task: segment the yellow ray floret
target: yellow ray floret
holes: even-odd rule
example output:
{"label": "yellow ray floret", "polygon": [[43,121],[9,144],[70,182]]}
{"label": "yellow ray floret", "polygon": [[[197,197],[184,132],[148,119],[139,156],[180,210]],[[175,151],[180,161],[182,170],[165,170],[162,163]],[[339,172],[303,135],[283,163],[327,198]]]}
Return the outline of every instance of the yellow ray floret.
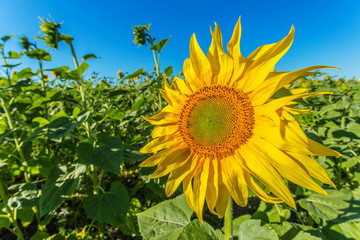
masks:
{"label": "yellow ray floret", "polygon": [[[165,191],[167,196],[172,195],[181,184],[187,201],[202,223],[202,214],[205,202],[213,214],[223,218],[230,195],[239,206],[247,205],[249,188],[264,201],[272,203],[284,202],[296,209],[295,203],[291,193],[284,181],[284,179],[319,193],[328,194],[314,180],[314,178],[335,187],[323,168],[310,156],[341,156],[341,154],[310,139],[303,132],[292,114],[301,114],[311,110],[299,110],[291,107],[297,100],[320,94],[332,94],[328,92],[306,93],[306,89],[287,90],[296,79],[314,74],[310,71],[331,67],[321,65],[309,67],[290,72],[274,72],[275,65],[291,46],[294,36],[294,26],[286,37],[279,42],[259,47],[245,59],[240,51],[241,24],[238,20],[231,39],[227,45],[227,54],[223,48],[223,42],[220,29],[216,23],[212,34],[212,42],[206,56],[201,49],[194,34],[190,41],[190,57],[184,61],[183,69],[185,80],[175,77],[170,87],[167,80],[161,93],[168,104],[161,112],[151,117],[143,118],[155,126],[151,135],[154,139],[143,147],[140,152],[153,155],[139,165],[143,167],[158,166],[151,177],[155,178],[168,175]],[[280,89],[285,89],[290,95],[271,98]],[[269,194],[257,184],[256,180],[260,181],[268,190]]]}

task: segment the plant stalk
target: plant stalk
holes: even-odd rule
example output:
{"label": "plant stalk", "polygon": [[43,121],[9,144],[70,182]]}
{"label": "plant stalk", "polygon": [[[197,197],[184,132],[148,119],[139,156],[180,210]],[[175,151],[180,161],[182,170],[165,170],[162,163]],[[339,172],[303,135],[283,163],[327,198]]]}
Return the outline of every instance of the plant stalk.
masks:
{"label": "plant stalk", "polygon": [[[4,110],[6,117],[8,121],[7,122],[10,129],[10,130],[14,130],[14,128],[12,118],[9,109],[6,104],[4,99],[2,95],[0,93],[0,100],[1,106]],[[15,146],[20,158],[21,162],[21,164],[23,164],[27,161],[26,160],[19,142],[18,137],[16,132],[13,132]],[[25,180],[27,183],[31,181],[30,180],[27,171],[26,166],[24,166],[24,174]]]}
{"label": "plant stalk", "polygon": [[156,75],[158,78],[159,74],[159,63],[156,57],[156,54],[154,49],[153,51],[152,49],[154,58],[156,69]]}
{"label": "plant stalk", "polygon": [[225,213],[225,217],[224,220],[225,220],[224,224],[225,230],[225,240],[229,240],[233,238],[233,224],[232,220],[233,216],[232,199],[230,195],[228,205]]}
{"label": "plant stalk", "polygon": [[3,201],[7,211],[9,213],[10,217],[10,221],[13,225],[15,229],[16,233],[17,236],[19,240],[24,240],[24,237],[22,232],[18,224],[13,212],[7,204],[8,200],[8,198],[3,185],[2,181],[0,179],[0,195]]}

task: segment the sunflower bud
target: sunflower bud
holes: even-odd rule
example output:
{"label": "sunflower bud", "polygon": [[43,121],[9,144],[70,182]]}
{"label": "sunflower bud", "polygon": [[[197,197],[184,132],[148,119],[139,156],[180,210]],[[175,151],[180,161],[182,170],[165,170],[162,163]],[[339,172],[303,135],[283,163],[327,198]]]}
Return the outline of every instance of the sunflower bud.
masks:
{"label": "sunflower bud", "polygon": [[149,38],[149,33],[150,23],[149,25],[141,26],[141,25],[133,27],[134,30],[133,33],[135,37],[136,38],[132,41],[136,44],[139,44],[141,46],[145,45]]}
{"label": "sunflower bud", "polygon": [[63,40],[60,33],[59,32],[60,26],[61,28],[61,23],[56,23],[50,20],[43,20],[43,19],[39,17],[42,23],[40,26],[41,31],[44,33],[45,37],[40,39],[43,39],[47,45],[55,49],[59,48],[58,47],[58,43]]}
{"label": "sunflower bud", "polygon": [[49,80],[49,76],[47,74],[43,74],[43,78],[41,79],[45,82],[48,82]]}
{"label": "sunflower bud", "polygon": [[123,75],[122,71],[119,70],[117,73],[118,79],[120,79],[124,77],[124,73]]}

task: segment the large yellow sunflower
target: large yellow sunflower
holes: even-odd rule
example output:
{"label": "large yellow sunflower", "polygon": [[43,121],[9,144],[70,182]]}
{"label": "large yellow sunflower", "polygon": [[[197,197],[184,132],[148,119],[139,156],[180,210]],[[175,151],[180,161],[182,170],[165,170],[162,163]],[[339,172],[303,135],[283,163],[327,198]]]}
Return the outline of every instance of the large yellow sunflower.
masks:
{"label": "large yellow sunflower", "polygon": [[[313,66],[291,72],[274,72],[275,63],[284,55],[291,45],[294,37],[294,28],[292,27],[289,34],[279,42],[262,46],[245,58],[240,54],[240,38],[241,28],[239,19],[227,47],[227,54],[223,49],[221,32],[216,22],[210,47],[206,56],[198,45],[195,35],[190,39],[190,58],[186,59],[183,66],[185,81],[175,76],[170,87],[165,80],[165,86],[161,93],[169,104],[155,116],[145,119],[155,126],[152,134],[153,140],[140,150],[143,153],[154,153],[151,157],[141,163],[140,167],[149,167],[157,165],[156,171],[152,174],[152,178],[158,178],[169,174],[165,189],[167,197],[172,195],[181,183],[187,201],[202,222],[202,213],[205,200],[210,211],[220,217],[224,216],[230,195],[239,206],[247,205],[249,188],[263,200],[272,203],[284,202],[296,209],[292,195],[284,182],[284,178],[294,183],[322,194],[328,194],[311,177],[335,187],[324,170],[311,156],[337,156],[342,155],[306,137],[292,114],[299,114],[303,112],[290,107],[295,99],[304,98],[314,95],[328,93],[303,93],[302,88],[289,94],[273,96],[279,89],[285,89],[298,78],[309,75],[312,70],[324,68],[328,66]],[[268,195],[256,182],[254,178],[262,182],[272,194]]]}

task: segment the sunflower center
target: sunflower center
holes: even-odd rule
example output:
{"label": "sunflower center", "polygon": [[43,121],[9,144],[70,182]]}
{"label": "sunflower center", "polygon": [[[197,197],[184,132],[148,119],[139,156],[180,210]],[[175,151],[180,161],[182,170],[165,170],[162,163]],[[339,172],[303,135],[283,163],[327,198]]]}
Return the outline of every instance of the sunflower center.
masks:
{"label": "sunflower center", "polygon": [[204,87],[189,97],[182,110],[179,123],[179,130],[184,140],[189,146],[192,149],[199,154],[205,156],[220,159],[234,154],[234,151],[247,141],[252,135],[252,130],[254,126],[254,111],[248,98],[247,94],[224,86],[213,86],[209,87]]}

